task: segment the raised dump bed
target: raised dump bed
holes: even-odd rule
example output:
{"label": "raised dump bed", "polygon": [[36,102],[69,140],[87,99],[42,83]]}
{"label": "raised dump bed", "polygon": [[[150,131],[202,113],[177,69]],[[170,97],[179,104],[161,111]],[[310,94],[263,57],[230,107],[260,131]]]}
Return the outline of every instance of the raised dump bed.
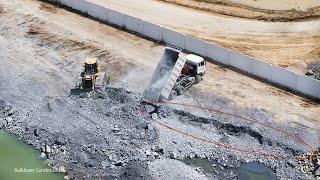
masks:
{"label": "raised dump bed", "polygon": [[180,57],[181,50],[178,50],[170,47],[166,47],[163,55],[155,71],[151,80],[144,93],[144,100],[150,102],[158,102],[160,98],[161,99],[163,98],[167,99],[168,98],[173,87],[176,81],[180,74],[181,70],[184,65],[186,61],[181,55]]}

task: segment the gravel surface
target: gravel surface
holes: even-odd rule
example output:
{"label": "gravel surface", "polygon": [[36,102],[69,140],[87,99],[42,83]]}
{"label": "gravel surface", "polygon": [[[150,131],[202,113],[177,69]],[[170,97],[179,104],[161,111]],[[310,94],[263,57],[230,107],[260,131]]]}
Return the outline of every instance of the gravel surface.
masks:
{"label": "gravel surface", "polygon": [[[0,16],[0,45],[0,128],[16,136],[39,150],[39,154],[51,166],[65,171],[69,178],[82,179],[211,179],[235,179],[236,169],[243,163],[251,161],[258,161],[272,168],[278,178],[291,179],[312,179],[314,175],[309,175],[300,171],[298,162],[293,160],[278,160],[249,155],[215,146],[181,134],[152,122],[141,113],[141,107],[142,91],[127,90],[124,82],[116,83],[124,78],[129,79],[142,72],[150,71],[141,71],[134,74],[129,69],[135,68],[135,65],[127,61],[127,56],[112,48],[106,48],[94,42],[80,40],[79,36],[66,29],[55,24],[51,24],[36,16],[4,7],[3,12]],[[268,129],[242,122],[239,118],[225,116],[215,113],[171,105],[154,106],[150,105],[146,109],[152,118],[171,127],[202,137],[236,146],[247,146],[255,150],[260,150],[279,155],[299,155],[307,152],[308,148],[279,134],[271,134]],[[113,77],[112,83],[104,90],[86,93],[74,90],[83,61],[88,56],[98,56],[102,61],[102,65]],[[192,94],[187,94],[179,97],[174,101],[192,104],[200,104],[258,119],[263,122],[274,123],[275,119],[272,113],[259,108],[239,108],[234,106],[226,99],[217,96],[207,98],[211,100],[198,99]],[[213,159],[217,162],[218,173],[226,174],[221,176],[216,174],[208,175],[199,167],[187,165],[180,161],[186,158],[194,158]],[[311,133],[290,128],[284,124],[280,124],[276,127],[295,133],[311,142],[317,142],[316,137]],[[44,8],[53,12],[57,12],[49,6]],[[146,84],[145,79],[137,81]],[[8,4],[15,2],[11,0]]]}

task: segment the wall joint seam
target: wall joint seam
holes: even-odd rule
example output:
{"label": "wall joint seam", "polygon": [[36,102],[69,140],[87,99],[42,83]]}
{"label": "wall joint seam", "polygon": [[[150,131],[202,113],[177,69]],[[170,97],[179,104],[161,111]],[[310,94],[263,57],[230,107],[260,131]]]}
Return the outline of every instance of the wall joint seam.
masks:
{"label": "wall joint seam", "polygon": [[252,57],[250,57],[249,60],[248,69],[248,73],[251,74],[252,74],[251,68],[252,64]]}
{"label": "wall joint seam", "polygon": [[229,66],[230,56],[230,50],[228,48],[227,53],[226,65]]}

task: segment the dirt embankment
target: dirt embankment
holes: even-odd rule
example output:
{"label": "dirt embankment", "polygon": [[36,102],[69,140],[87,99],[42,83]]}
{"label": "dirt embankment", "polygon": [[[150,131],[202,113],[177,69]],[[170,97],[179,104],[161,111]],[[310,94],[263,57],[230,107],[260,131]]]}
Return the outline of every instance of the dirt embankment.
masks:
{"label": "dirt embankment", "polygon": [[[45,24],[42,25],[30,24],[27,32],[26,37],[39,39],[43,43],[47,45],[51,46],[56,44],[63,49],[63,48],[67,48],[72,51],[84,51],[88,50],[90,55],[98,58],[102,60],[100,63],[103,67],[103,71],[107,71],[110,76],[110,81],[113,82],[119,80],[129,69],[135,66],[131,63],[123,60],[123,58],[111,53],[111,52],[96,45],[85,42],[75,40],[64,37],[60,35],[49,32],[44,28]],[[48,6],[50,11],[56,11],[52,6]],[[109,60],[107,62],[103,60]],[[44,10],[48,10],[47,8]],[[40,10],[42,6],[41,5]]]}
{"label": "dirt embankment", "polygon": [[260,9],[244,5],[234,3],[227,1],[205,0],[158,0],[162,1],[175,4],[208,12],[229,16],[241,18],[252,19],[271,22],[282,22],[297,21],[316,18],[320,18],[320,6],[308,9],[307,11],[299,11],[295,9],[285,10],[274,10]]}

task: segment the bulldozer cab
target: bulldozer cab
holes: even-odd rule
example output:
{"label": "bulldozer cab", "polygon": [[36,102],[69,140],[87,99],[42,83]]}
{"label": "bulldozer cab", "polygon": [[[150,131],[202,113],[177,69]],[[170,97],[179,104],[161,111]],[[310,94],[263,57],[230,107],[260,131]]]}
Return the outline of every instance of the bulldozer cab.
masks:
{"label": "bulldozer cab", "polygon": [[95,74],[100,72],[100,68],[97,61],[97,58],[87,58],[85,61],[85,66],[84,64],[85,71],[84,69],[85,74]]}

